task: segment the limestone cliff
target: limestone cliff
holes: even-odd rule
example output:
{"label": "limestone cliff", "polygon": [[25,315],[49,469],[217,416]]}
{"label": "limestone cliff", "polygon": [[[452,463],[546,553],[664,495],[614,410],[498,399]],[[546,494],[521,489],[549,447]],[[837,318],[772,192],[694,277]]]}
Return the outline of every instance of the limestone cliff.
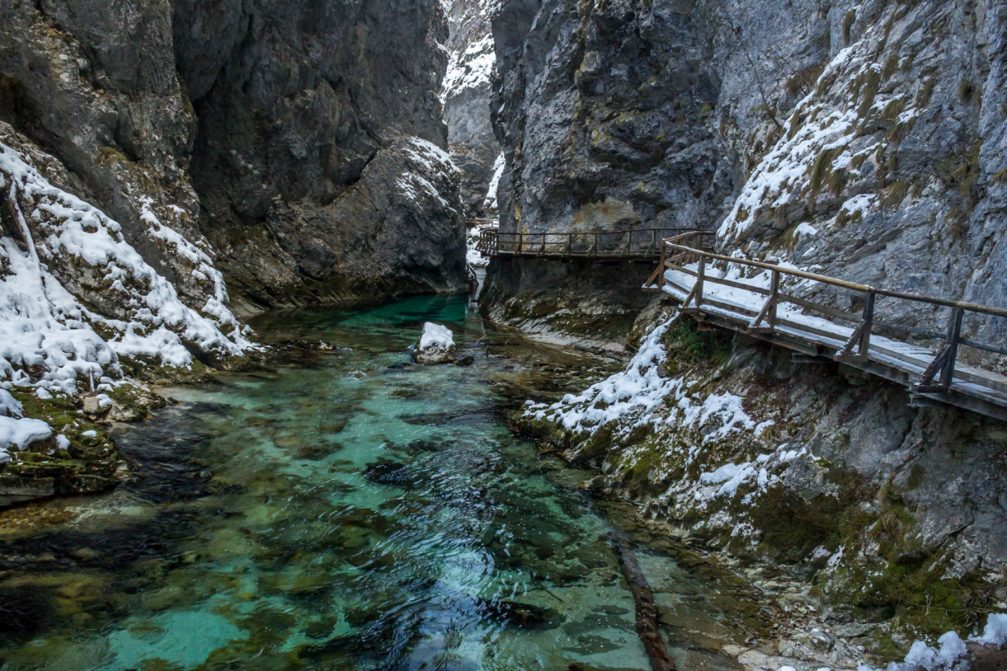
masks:
{"label": "limestone cliff", "polygon": [[495,194],[487,194],[494,175],[500,166],[501,150],[494,133],[491,121],[492,81],[495,65],[495,52],[490,20],[494,3],[489,0],[451,0],[445,3],[449,26],[449,38],[446,46],[449,54],[448,68],[442,87],[445,121],[447,125],[450,151],[462,175],[461,191],[466,213],[471,216],[493,214]]}
{"label": "limestone cliff", "polygon": [[[721,231],[721,248],[788,259],[800,266],[897,289],[1002,303],[1006,298],[1002,225],[1007,195],[1003,72],[1004,8],[999,2],[858,2],[698,0],[694,2],[618,0],[606,3],[549,0],[506,3],[493,20],[499,75],[494,106],[497,131],[507,157],[501,230],[623,229],[658,225]],[[490,270],[490,285],[512,286],[509,297],[535,298],[531,284],[516,286],[513,262]],[[522,319],[520,307],[504,294],[491,309],[499,318]],[[890,305],[895,319],[932,320],[934,315],[909,315]],[[591,287],[589,274],[574,274],[569,281]]]}
{"label": "limestone cliff", "polygon": [[[799,267],[899,290],[1004,305],[1007,301],[1004,217],[1007,210],[1007,115],[1004,80],[1007,11],[1002,3],[979,0],[956,2],[673,0],[588,2],[545,0],[505,3],[493,19],[498,71],[494,121],[507,158],[501,229],[511,231],[622,230],[658,224],[716,231],[719,249],[756,258],[774,257]],[[692,541],[739,556],[790,564],[824,596],[812,621],[823,629],[851,632],[857,643],[878,650],[905,635],[971,625],[982,611],[1005,606],[1001,575],[1007,562],[1004,472],[1004,425],[952,408],[912,408],[906,390],[835,365],[801,366],[783,352],[751,340],[698,333],[684,319],[668,324],[669,304],[645,314],[637,328],[660,326],[625,373],[551,406],[535,406],[525,419],[572,458],[604,469],[597,488],[634,497]],[[624,289],[615,289],[612,268],[512,258],[491,264],[486,294],[489,315],[559,337],[592,336],[605,310],[617,311],[622,322],[643,306],[623,271]],[[889,324],[943,331],[948,313],[882,300],[878,315]],[[1007,324],[974,318],[965,329],[992,342],[1007,343]],[[842,660],[795,647],[797,663],[842,666]],[[849,298],[818,296],[855,310]],[[793,284],[794,293],[811,294],[812,286]]]}
{"label": "limestone cliff", "polygon": [[121,222],[126,239],[182,290],[202,299],[205,294],[172,252],[149,240],[141,217],[145,202],[159,220],[169,222],[189,240],[206,239],[242,307],[342,301],[421,291],[454,290],[464,285],[464,242],[454,168],[444,158],[446,135],[437,93],[448,60],[440,44],[447,36],[443,13],[437,2],[368,3],[350,0],[333,3],[236,0],[211,6],[186,0],[112,3],[75,0],[68,2],[16,2],[0,5],[0,119],[66,166],[67,188]]}

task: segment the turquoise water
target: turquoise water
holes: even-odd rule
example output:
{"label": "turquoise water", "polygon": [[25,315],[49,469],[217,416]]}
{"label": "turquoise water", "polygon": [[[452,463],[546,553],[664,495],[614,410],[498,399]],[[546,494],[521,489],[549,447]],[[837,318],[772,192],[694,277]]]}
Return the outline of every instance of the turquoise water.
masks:
{"label": "turquoise water", "polygon": [[[670,646],[683,669],[735,669],[718,648],[739,638],[756,607],[746,602],[736,586],[692,562],[687,569],[671,543],[643,532],[621,506],[600,509],[575,488],[589,474],[567,469],[510,433],[504,420],[526,389],[558,392],[557,374],[574,370],[590,376],[590,362],[532,346],[511,334],[488,332],[459,299],[416,299],[361,312],[306,312],[272,315],[256,326],[284,354],[276,368],[221,377],[211,385],[167,390],[178,403],[118,437],[136,475],[113,494],[97,499],[50,503],[36,511],[45,528],[31,532],[9,530],[0,536],[0,653],[4,669],[322,669],[497,670],[648,669],[647,658],[634,629],[634,604],[608,540],[613,523],[629,530],[661,611]],[[406,351],[425,319],[450,324],[474,366],[415,367]],[[295,340],[324,341],[328,353],[305,352]]]}

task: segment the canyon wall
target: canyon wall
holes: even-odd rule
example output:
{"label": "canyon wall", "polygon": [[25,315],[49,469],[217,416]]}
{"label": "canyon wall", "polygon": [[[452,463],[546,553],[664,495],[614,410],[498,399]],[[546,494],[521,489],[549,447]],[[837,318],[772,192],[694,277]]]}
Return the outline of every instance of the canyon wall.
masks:
{"label": "canyon wall", "polygon": [[[786,259],[801,267],[895,289],[1003,304],[1007,287],[1002,223],[1007,206],[1004,70],[1004,7],[997,2],[864,2],[681,0],[590,2],[547,0],[506,3],[493,19],[499,74],[494,105],[496,129],[506,156],[502,231],[623,230],[656,226],[719,230],[721,249]],[[511,288],[489,311],[497,318],[522,321],[519,297],[534,295],[535,286],[514,281],[515,266],[535,263],[499,264],[489,274]],[[923,323],[942,317],[933,313],[910,314],[904,305],[881,305],[892,318]],[[571,269],[570,281],[592,291],[591,275]],[[977,321],[967,327],[974,331],[1003,327]]]}
{"label": "canyon wall", "polygon": [[466,288],[463,208],[438,96],[447,65],[447,23],[437,0],[229,1],[208,3],[185,0],[13,0],[0,3],[0,507],[42,497],[107,490],[125,471],[103,421],[140,419],[156,401],[136,379],[174,380],[240,362],[260,350],[240,318],[268,307],[373,302],[407,294],[457,291]]}
{"label": "canyon wall", "polygon": [[[718,249],[896,290],[1007,305],[1005,218],[1007,214],[1007,48],[1007,7],[990,1],[620,0],[593,2],[523,0],[504,4],[492,20],[497,52],[495,125],[506,155],[501,231],[633,230],[657,225],[713,231]],[[597,491],[632,497],[692,543],[738,557],[787,565],[815,587],[813,625],[873,650],[897,649],[909,635],[975,625],[984,611],[1005,607],[1007,435],[1003,423],[949,407],[914,407],[906,389],[834,364],[799,365],[786,352],[738,335],[698,333],[687,318],[669,321],[674,305],[656,298],[648,305],[627,279],[635,268],[503,258],[489,265],[487,314],[557,340],[593,339],[605,312],[652,334],[625,372],[555,404],[532,407],[524,421],[570,459],[601,468]],[[948,311],[884,299],[877,306],[880,321],[943,333]],[[1005,320],[969,318],[964,332],[1003,346],[1007,341]],[[787,282],[786,290],[855,311],[860,307],[850,295],[817,291],[812,283]],[[793,664],[842,667],[842,660],[790,641]]]}
{"label": "canyon wall", "polygon": [[66,189],[84,198],[122,224],[124,236],[164,275],[197,298],[205,294],[170,249],[150,240],[142,216],[145,209],[206,249],[227,277],[234,300],[243,309],[295,304],[340,302],[418,292],[456,290],[464,286],[464,244],[456,173],[446,155],[446,134],[437,93],[446,68],[446,21],[436,1],[395,3],[230,1],[211,6],[186,0],[112,3],[75,0],[68,2],[6,2],[0,10],[0,120],[65,167]]}
{"label": "canyon wall", "polygon": [[449,38],[446,46],[449,54],[448,67],[442,90],[445,121],[447,125],[450,152],[461,173],[461,193],[467,216],[474,217],[496,214],[495,193],[488,193],[494,177],[502,168],[501,149],[492,127],[490,106],[493,98],[492,80],[496,57],[490,21],[494,3],[489,0],[451,0],[445,3],[449,26]]}

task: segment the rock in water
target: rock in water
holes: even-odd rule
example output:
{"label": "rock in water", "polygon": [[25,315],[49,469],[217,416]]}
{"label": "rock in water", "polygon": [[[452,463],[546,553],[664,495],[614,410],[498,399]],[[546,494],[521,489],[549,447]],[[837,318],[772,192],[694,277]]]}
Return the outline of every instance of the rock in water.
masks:
{"label": "rock in water", "polygon": [[427,322],[424,326],[422,335],[413,353],[414,360],[420,364],[427,365],[449,363],[455,361],[455,345],[452,332],[445,326],[438,324]]}

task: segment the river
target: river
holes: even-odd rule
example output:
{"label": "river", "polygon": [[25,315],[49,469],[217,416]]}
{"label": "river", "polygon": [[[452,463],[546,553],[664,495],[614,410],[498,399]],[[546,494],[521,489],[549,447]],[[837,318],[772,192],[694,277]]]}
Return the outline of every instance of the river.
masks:
{"label": "river", "polygon": [[[648,669],[647,657],[635,630],[634,602],[608,538],[613,525],[627,532],[656,598],[673,657],[688,671],[737,669],[720,646],[741,641],[760,618],[760,607],[736,582],[636,520],[629,505],[594,502],[576,487],[592,474],[569,468],[508,431],[506,417],[520,402],[522,385],[552,394],[573,378],[602,374],[593,360],[532,345],[518,336],[485,328],[461,298],[418,298],[363,311],[303,311],[270,315],[255,323],[260,336],[281,352],[275,367],[217,376],[212,383],[163,391],[177,402],[142,424],[118,429],[117,440],[133,467],[133,477],[109,496],[53,502],[0,514],[0,654],[4,669],[153,669],[526,670]],[[425,320],[449,324],[474,365],[414,367],[407,351]],[[326,342],[326,351],[308,352],[288,344],[294,339]]]}

